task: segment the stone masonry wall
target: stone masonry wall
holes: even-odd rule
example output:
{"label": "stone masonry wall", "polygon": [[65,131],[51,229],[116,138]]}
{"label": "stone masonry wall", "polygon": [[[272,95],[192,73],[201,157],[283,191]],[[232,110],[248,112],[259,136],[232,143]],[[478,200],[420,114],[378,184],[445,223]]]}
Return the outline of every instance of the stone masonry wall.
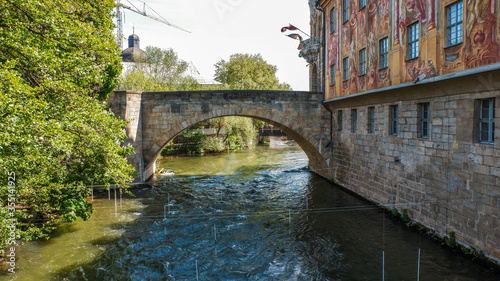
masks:
{"label": "stone masonry wall", "polygon": [[134,175],[135,181],[141,181],[145,180],[142,178],[144,166],[142,147],[142,117],[141,113],[142,105],[142,93],[140,92],[116,91],[111,94],[108,100],[108,108],[117,116],[118,116],[124,120],[128,120],[129,124],[126,126],[125,131],[128,137],[125,141],[123,145],[130,145],[134,147],[134,151],[135,153],[127,158],[127,163],[132,165],[136,168],[137,174]]}
{"label": "stone masonry wall", "polygon": [[127,160],[134,165],[141,176],[135,180],[145,181],[155,172],[155,163],[163,148],[176,136],[186,129],[202,121],[223,116],[246,116],[266,121],[278,127],[297,142],[309,157],[309,167],[328,177],[328,171],[326,162],[322,155],[325,150],[326,140],[329,133],[327,120],[329,112],[321,104],[323,94],[315,92],[269,91],[258,91],[244,90],[240,91],[161,92],[138,92],[118,91],[113,93],[108,100],[109,107],[118,116],[131,122],[126,129],[129,137],[125,143],[133,146],[136,153]]}
{"label": "stone masonry wall", "polygon": [[[452,91],[453,81],[394,91],[370,98],[366,97],[330,105],[334,110],[335,118],[340,109],[343,113],[343,131],[338,131],[336,117],[335,126],[333,156],[334,175],[333,180],[350,190],[380,204],[397,204],[399,210],[408,209],[413,219],[435,230],[443,237],[453,231],[459,243],[481,250],[488,256],[500,262],[500,139],[500,119],[496,113],[495,124],[496,139],[494,144],[481,144],[477,142],[478,130],[478,99],[495,98],[495,108],[500,109],[500,91],[489,85],[477,87],[477,77],[469,77],[460,83],[470,86],[456,91]],[[419,122],[418,113],[418,103],[430,103],[430,139],[419,138],[418,131]],[[390,105],[398,105],[399,111],[398,123],[399,131],[397,137],[390,134]],[[368,133],[368,107],[375,107],[375,133]],[[357,109],[357,133],[352,133],[351,109]]]}

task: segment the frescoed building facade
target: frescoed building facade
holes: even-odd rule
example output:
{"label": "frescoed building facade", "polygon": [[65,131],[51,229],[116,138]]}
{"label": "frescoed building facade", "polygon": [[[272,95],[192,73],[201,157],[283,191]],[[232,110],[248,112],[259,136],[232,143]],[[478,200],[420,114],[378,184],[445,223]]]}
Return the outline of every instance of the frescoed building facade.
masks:
{"label": "frescoed building facade", "polygon": [[317,17],[312,26],[313,39],[319,43],[323,26],[322,21],[323,13],[315,9],[316,4],[323,9],[326,20],[326,63],[325,100],[329,99],[410,82],[419,82],[420,80],[494,64],[500,62],[500,38],[497,18],[500,4],[497,0],[372,0],[312,0],[311,15]]}
{"label": "frescoed building facade", "polygon": [[303,42],[300,56],[306,59],[310,66],[311,90],[324,92],[324,104],[331,112],[331,131],[328,160],[333,181],[377,203],[393,206],[408,213],[415,220],[433,229],[441,236],[453,235],[462,245],[483,251],[490,258],[500,262],[500,119],[498,114],[500,105],[500,0],[310,0],[311,20],[311,38]]}

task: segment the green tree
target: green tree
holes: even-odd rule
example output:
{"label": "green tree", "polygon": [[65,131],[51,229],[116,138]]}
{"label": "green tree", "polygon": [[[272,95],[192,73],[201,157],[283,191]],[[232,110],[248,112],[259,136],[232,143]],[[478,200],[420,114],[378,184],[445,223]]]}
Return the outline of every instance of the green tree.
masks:
{"label": "green tree", "polygon": [[[12,242],[7,239],[14,229],[9,227],[13,222],[15,227],[15,238],[26,241],[47,236],[48,232],[61,220],[72,222],[78,218],[88,219],[92,212],[92,206],[87,200],[92,184],[104,185],[115,184],[124,188],[131,179],[132,166],[126,164],[125,157],[132,153],[132,148],[120,145],[126,137],[123,129],[126,124],[106,109],[105,101],[117,84],[121,68],[119,53],[113,34],[112,10],[115,4],[113,0],[71,0],[3,0],[0,6],[0,249]],[[15,186],[16,211],[12,212],[7,208],[9,200],[9,187]],[[8,174],[15,174],[15,180],[8,180]]]}
{"label": "green tree", "polygon": [[[212,127],[217,129],[217,134],[211,138],[221,139],[217,142],[209,139],[205,140],[205,144],[211,144],[209,151],[211,152],[220,152],[226,150],[239,150],[248,148],[252,148],[256,145],[254,141],[256,138],[258,133],[253,121],[251,118],[234,116],[230,116],[226,117],[221,117],[208,120],[207,124]],[[219,143],[223,143],[223,149],[216,151],[216,147],[221,147]]]}
{"label": "green tree", "polygon": [[[253,55],[247,54],[233,54],[228,62],[222,59],[216,65],[215,80],[224,84],[223,88],[237,90],[245,89],[250,90],[292,90],[288,84],[280,83],[276,76],[277,67],[269,64],[264,60],[260,54]],[[258,134],[257,128],[265,126],[265,122],[244,117],[239,117],[231,116],[211,119],[202,123],[202,125],[212,127],[217,129],[217,134],[213,136],[201,140],[201,146],[205,152],[220,152],[228,150],[238,150],[255,147],[255,140]],[[175,144],[181,141],[176,139],[166,148],[165,155],[174,150]]]}
{"label": "green tree", "polygon": [[232,54],[229,61],[221,60],[215,64],[215,80],[224,84],[226,89],[242,90],[240,89],[253,90],[291,90],[291,86],[285,83],[280,83],[277,77],[276,78],[277,67],[269,64],[264,60],[260,54],[251,55],[249,54]]}
{"label": "green tree", "polygon": [[177,91],[198,90],[202,87],[191,77],[187,74],[189,64],[179,58],[177,53],[172,49],[163,50],[157,47],[147,46],[144,54],[135,58],[136,62],[130,69],[126,70],[121,81],[121,88],[125,90],[146,91]]}

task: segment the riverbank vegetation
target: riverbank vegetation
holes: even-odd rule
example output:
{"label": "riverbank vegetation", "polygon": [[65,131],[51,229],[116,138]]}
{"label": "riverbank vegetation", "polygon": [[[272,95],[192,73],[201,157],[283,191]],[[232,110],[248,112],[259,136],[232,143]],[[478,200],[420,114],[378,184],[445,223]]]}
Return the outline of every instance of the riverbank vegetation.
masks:
{"label": "riverbank vegetation", "polygon": [[162,156],[177,155],[184,155],[208,153],[218,153],[228,151],[236,151],[255,147],[257,140],[258,132],[257,128],[258,124],[252,118],[230,116],[211,119],[198,124],[190,129],[184,131],[167,145],[162,152]]}
{"label": "riverbank vegetation", "polygon": [[87,1],[83,0],[63,1],[5,0],[0,7],[0,93],[0,249],[15,245],[19,240],[24,241],[45,237],[61,221],[72,222],[79,218],[89,219],[94,207],[86,200],[90,195],[92,185],[106,186],[114,184],[124,188],[131,179],[132,167],[127,164],[125,158],[132,152],[132,148],[120,145],[126,137],[123,129],[126,124],[106,109],[106,98],[116,88],[121,68],[119,52],[113,33],[112,13],[116,3],[112,0]]}

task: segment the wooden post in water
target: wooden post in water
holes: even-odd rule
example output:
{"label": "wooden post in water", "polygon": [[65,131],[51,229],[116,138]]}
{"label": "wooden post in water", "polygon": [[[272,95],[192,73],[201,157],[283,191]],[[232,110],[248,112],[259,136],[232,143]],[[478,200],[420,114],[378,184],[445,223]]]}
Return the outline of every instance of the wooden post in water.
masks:
{"label": "wooden post in water", "polygon": [[114,193],[115,209],[115,216],[117,216],[117,200],[116,185],[114,188]]}

